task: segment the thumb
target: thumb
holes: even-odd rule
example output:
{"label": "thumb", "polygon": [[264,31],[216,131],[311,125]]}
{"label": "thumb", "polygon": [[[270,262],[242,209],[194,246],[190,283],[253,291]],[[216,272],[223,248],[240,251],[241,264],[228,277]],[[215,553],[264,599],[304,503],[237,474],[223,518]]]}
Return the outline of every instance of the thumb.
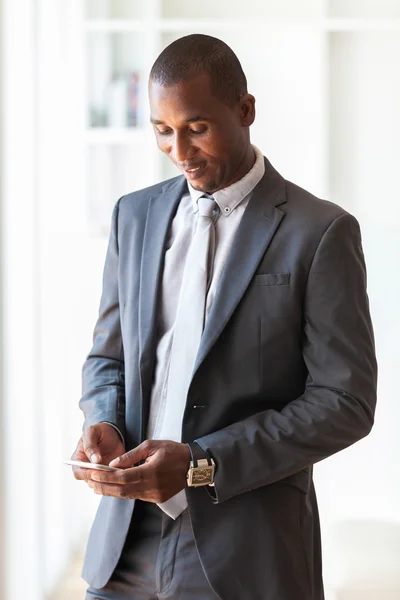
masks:
{"label": "thumb", "polygon": [[82,436],[83,440],[83,445],[84,451],[90,462],[95,463],[101,463],[101,453],[98,447],[99,436],[99,432],[94,426],[90,426],[86,429],[85,429]]}
{"label": "thumb", "polygon": [[141,461],[145,460],[154,450],[153,443],[147,440],[135,448],[116,458],[110,462],[109,466],[121,468],[125,468],[134,466]]}

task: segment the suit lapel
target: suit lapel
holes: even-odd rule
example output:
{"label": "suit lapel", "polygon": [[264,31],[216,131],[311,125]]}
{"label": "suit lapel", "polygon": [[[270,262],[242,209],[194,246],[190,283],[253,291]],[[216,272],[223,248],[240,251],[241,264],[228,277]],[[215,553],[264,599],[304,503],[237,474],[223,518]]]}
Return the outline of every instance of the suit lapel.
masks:
{"label": "suit lapel", "polygon": [[193,373],[194,375],[223,330],[243,295],[257,267],[268,247],[285,213],[277,207],[286,201],[285,186],[285,181],[265,158],[265,172],[264,176],[255,189],[243,215],[221,276],[203,334]]}
{"label": "suit lapel", "polygon": [[156,316],[160,285],[162,278],[167,235],[178,205],[187,185],[184,177],[180,177],[169,186],[165,186],[158,195],[149,199],[142,253],[140,280],[139,313],[139,337],[140,359],[139,365],[142,397],[143,401],[143,412],[141,422],[142,438],[145,433],[144,428],[147,421],[155,352]]}

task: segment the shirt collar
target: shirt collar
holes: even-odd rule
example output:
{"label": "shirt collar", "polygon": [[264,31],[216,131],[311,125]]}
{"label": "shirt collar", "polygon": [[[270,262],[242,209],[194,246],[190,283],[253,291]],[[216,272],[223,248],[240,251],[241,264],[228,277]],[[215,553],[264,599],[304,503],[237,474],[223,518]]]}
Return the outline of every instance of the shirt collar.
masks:
{"label": "shirt collar", "polygon": [[[242,201],[257,185],[264,175],[265,169],[264,157],[259,149],[253,145],[256,158],[254,165],[245,176],[233,184],[214,193],[213,198],[219,206],[222,214],[226,217],[230,215],[233,211]],[[198,199],[202,196],[204,192],[195,190],[188,181],[188,187],[192,200],[194,213],[198,212]]]}

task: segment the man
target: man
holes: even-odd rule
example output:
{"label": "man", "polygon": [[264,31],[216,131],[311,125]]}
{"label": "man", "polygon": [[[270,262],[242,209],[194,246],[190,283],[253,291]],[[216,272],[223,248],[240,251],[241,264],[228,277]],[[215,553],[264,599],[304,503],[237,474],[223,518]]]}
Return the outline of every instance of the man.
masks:
{"label": "man", "polygon": [[311,466],[367,435],[372,427],[376,397],[376,366],[359,226],[355,218],[335,204],[323,201],[284,179],[250,142],[249,129],[255,118],[255,98],[248,93],[245,75],[235,54],[222,41],[205,35],[191,35],[175,41],[162,52],[151,69],[149,88],[151,116],[158,146],[182,171],[184,175],[120,198],[114,209],[98,320],[94,331],[94,344],[83,367],[83,394],[80,404],[85,414],[84,433],[72,458],[119,467],[113,473],[74,468],[75,476],[103,496],[90,536],[83,574],[89,585],[87,599],[131,600],[135,599],[322,600],[323,594],[319,521]]}

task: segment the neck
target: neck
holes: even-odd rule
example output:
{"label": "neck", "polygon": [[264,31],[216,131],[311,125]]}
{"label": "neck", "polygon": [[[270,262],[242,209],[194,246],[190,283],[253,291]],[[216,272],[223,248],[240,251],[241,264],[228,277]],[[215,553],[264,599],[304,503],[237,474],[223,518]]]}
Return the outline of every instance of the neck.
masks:
{"label": "neck", "polygon": [[244,177],[251,169],[254,165],[256,160],[256,156],[253,148],[250,142],[243,155],[233,176],[230,180],[217,189],[213,190],[212,194],[235,183]]}

